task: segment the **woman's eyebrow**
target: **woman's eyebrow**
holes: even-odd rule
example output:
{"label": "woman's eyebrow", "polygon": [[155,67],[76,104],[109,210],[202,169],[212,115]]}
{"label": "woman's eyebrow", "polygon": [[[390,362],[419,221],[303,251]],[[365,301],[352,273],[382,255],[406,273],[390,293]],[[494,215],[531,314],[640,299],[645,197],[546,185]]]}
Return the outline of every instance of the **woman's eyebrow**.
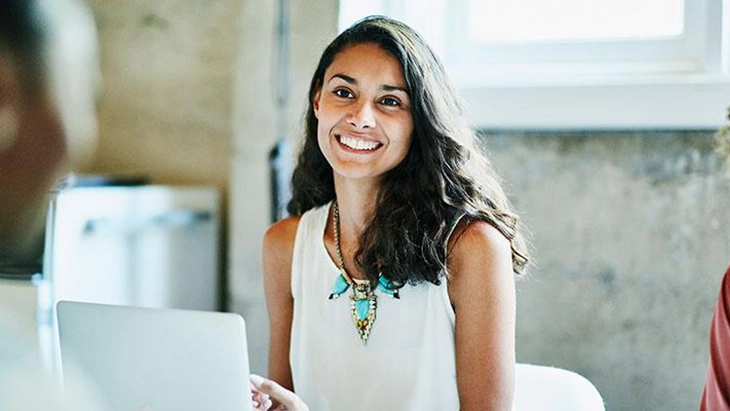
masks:
{"label": "woman's eyebrow", "polygon": [[358,85],[358,84],[357,80],[351,77],[344,74],[341,74],[337,73],[339,74],[335,74],[328,80],[331,81],[336,78],[339,78],[350,84],[354,85]]}
{"label": "woman's eyebrow", "polygon": [[[357,86],[358,82],[356,79],[351,77],[344,74],[339,73],[334,75],[328,80],[330,81],[335,80],[333,79],[338,78],[350,84]],[[379,88],[384,91],[391,92],[398,91],[409,95],[408,91],[405,88],[396,86],[388,85],[383,85]]]}
{"label": "woman's eyebrow", "polygon": [[408,91],[404,88],[396,86],[386,85],[381,85],[380,89],[388,92],[392,92],[396,91],[401,92],[407,95],[409,95]]}

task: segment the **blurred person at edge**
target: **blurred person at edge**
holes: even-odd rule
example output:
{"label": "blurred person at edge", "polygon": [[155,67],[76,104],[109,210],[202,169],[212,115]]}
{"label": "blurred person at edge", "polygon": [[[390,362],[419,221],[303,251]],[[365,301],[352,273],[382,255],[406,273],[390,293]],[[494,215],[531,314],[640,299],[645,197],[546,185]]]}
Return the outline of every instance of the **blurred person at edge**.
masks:
{"label": "blurred person at edge", "polygon": [[93,148],[97,133],[95,103],[100,76],[97,58],[96,31],[92,15],[82,0],[4,0],[0,6],[0,266],[18,266],[38,261],[42,248],[42,235],[49,191],[61,173],[80,166],[87,160]]}
{"label": "blurred person at edge", "polygon": [[[95,125],[82,130],[78,124],[95,124],[95,120],[66,120],[69,98],[75,102],[74,112],[83,115],[94,112],[92,92],[70,96],[62,93],[77,93],[85,87],[91,92],[91,71],[76,70],[78,62],[73,62],[74,55],[69,53],[69,37],[60,30],[60,23],[72,13],[81,18],[82,27],[93,29],[93,19],[77,0],[4,0],[0,6],[0,266],[21,266],[39,261],[41,251],[43,226],[49,191],[62,171],[70,166],[72,144],[67,136],[86,138],[95,134]],[[41,364],[34,336],[6,314],[0,313],[0,407],[3,411],[65,410],[103,410],[82,377],[66,381],[67,391],[63,392]],[[71,66],[63,66],[64,57]],[[82,19],[85,10],[87,19]]]}
{"label": "blurred person at edge", "polygon": [[[710,356],[707,377],[701,400],[700,411],[730,411],[730,266],[724,275],[719,292],[719,296],[712,319],[710,331]],[[730,177],[730,108],[728,108],[728,124],[716,134],[718,145],[717,151],[725,158],[726,170]]]}

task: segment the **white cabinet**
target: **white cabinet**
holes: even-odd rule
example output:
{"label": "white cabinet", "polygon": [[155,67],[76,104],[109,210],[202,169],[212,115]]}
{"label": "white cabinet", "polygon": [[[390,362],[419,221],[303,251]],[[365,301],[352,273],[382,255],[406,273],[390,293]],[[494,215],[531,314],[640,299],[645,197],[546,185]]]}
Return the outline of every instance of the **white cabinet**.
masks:
{"label": "white cabinet", "polygon": [[218,309],[218,279],[219,239],[218,196],[215,190],[207,188],[179,188],[159,186],[78,188],[62,191],[55,201],[51,272],[54,300],[64,299],[117,304],[211,310]]}
{"label": "white cabinet", "polygon": [[70,300],[161,308],[174,308],[204,310],[217,310],[219,306],[219,197],[216,189],[204,187],[136,186],[132,187],[86,187],[61,190],[51,205],[47,238],[43,280],[39,289],[39,314],[45,321],[51,340],[55,303],[60,300]]}

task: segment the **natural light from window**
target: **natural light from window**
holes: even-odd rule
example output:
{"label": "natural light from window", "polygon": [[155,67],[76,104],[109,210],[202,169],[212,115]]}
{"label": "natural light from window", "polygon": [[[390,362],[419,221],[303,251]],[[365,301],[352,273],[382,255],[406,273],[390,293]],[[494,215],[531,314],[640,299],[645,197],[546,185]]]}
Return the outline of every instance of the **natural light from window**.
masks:
{"label": "natural light from window", "polygon": [[684,27],[684,0],[508,0],[469,0],[469,40],[479,43],[529,42],[580,41],[663,38],[682,35]]}
{"label": "natural light from window", "polygon": [[730,94],[730,0],[340,0],[340,28],[344,29],[357,19],[369,14],[385,14],[405,22],[421,33],[442,59],[452,81],[469,108],[470,121],[484,129],[587,129],[717,129],[722,123]]}

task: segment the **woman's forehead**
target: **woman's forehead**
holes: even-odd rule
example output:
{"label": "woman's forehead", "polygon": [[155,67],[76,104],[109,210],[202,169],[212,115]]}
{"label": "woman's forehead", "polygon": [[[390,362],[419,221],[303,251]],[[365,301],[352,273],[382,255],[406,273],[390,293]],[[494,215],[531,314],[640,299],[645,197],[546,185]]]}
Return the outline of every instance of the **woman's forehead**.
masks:
{"label": "woman's forehead", "polygon": [[349,46],[337,53],[332,62],[325,72],[324,82],[327,83],[336,78],[342,79],[346,78],[353,79],[357,86],[364,82],[379,82],[383,85],[387,85],[395,88],[406,89],[406,83],[400,61],[388,51],[373,43],[363,43]]}

